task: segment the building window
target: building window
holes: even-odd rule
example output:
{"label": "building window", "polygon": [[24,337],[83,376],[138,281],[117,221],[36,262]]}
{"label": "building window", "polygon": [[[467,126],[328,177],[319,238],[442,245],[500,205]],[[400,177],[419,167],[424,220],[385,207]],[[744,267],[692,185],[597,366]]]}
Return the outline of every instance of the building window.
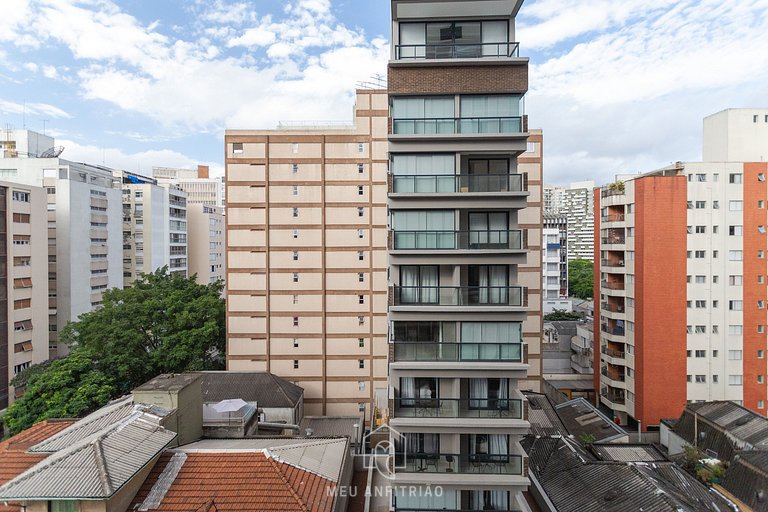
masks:
{"label": "building window", "polygon": [[686,381],[689,383],[693,382],[692,381],[692,375],[688,374],[690,375],[686,375]]}
{"label": "building window", "polygon": [[763,359],[764,357],[764,351],[762,350],[758,350],[757,353],[757,358],[759,359]]}
{"label": "building window", "polygon": [[298,164],[293,163],[295,164],[291,164],[292,173],[297,174],[299,169]]}
{"label": "building window", "polygon": [[294,294],[293,297],[293,303],[294,305],[298,304],[299,300],[299,296]]}
{"label": "building window", "polygon": [[365,322],[365,317],[363,316],[358,316],[358,324],[362,326]]}
{"label": "building window", "polygon": [[358,338],[358,343],[360,348],[364,348],[365,346],[365,339],[363,338]]}
{"label": "building window", "polygon": [[293,317],[293,325],[294,327],[298,327],[299,325],[299,317]]}
{"label": "building window", "polygon": [[363,187],[362,185],[357,187],[358,195],[360,196],[364,195],[364,185]]}
{"label": "building window", "polygon": [[361,359],[358,361],[360,370],[365,368],[365,361],[362,359]]}
{"label": "building window", "polygon": [[706,233],[706,226],[698,225],[695,228],[695,232],[698,234],[702,234]]}
{"label": "building window", "polygon": [[696,375],[695,378],[695,382],[698,383],[706,383],[706,376],[704,375]]}
{"label": "building window", "polygon": [[714,199],[712,206],[713,209],[719,209],[719,201],[715,200]]}
{"label": "building window", "polygon": [[739,324],[740,325],[728,325],[729,329],[728,334],[730,335],[739,336],[743,334],[743,326]]}
{"label": "building window", "polygon": [[29,192],[17,191],[15,189],[12,193],[12,198],[14,201],[23,202],[30,202],[30,194]]}
{"label": "building window", "polygon": [[696,350],[695,353],[695,357],[698,358],[702,358],[706,357],[706,350]]}
{"label": "building window", "polygon": [[739,225],[732,225],[734,226],[729,226],[729,235],[732,236],[743,236],[743,226]]}
{"label": "building window", "polygon": [[729,211],[742,211],[743,209],[743,201],[739,200],[732,200],[730,201],[729,202]]}
{"label": "building window", "polygon": [[758,250],[757,253],[757,258],[759,259],[763,259],[764,257],[764,251],[762,250]]}
{"label": "building window", "polygon": [[365,282],[364,281],[364,273],[358,273],[358,281],[361,283]]}
{"label": "building window", "polygon": [[365,303],[364,295],[358,295],[358,300],[360,305],[366,304]]}
{"label": "building window", "polygon": [[742,261],[743,259],[743,252],[740,250],[730,250],[728,253],[728,257],[729,261]]}
{"label": "building window", "polygon": [[743,310],[743,301],[739,300],[730,300],[729,303],[729,310],[734,311],[739,311]]}
{"label": "building window", "polygon": [[713,350],[712,352],[712,356],[713,358],[717,358],[719,355],[719,351],[717,350]]}
{"label": "building window", "polygon": [[292,256],[294,261],[297,261],[299,258],[299,252],[297,251],[293,251]]}
{"label": "building window", "polygon": [[244,150],[243,145],[243,143],[233,143],[232,146],[233,154],[242,154]]}
{"label": "building window", "polygon": [[294,229],[292,234],[294,239],[297,239],[299,235],[299,231],[295,229]]}
{"label": "building window", "polygon": [[730,275],[729,278],[729,285],[734,286],[742,286],[743,282],[743,276],[739,275]]}
{"label": "building window", "polygon": [[293,185],[292,188],[292,195],[294,196],[298,196],[298,192],[299,188],[297,185]]}
{"label": "building window", "polygon": [[764,409],[764,401],[761,399],[760,398],[757,402],[757,408],[761,410]]}
{"label": "building window", "polygon": [[757,332],[760,333],[764,333],[764,324],[763,326],[762,324],[757,326]]}
{"label": "building window", "polygon": [[759,384],[763,384],[764,382],[764,376],[762,375],[758,375],[757,378],[757,383]]}
{"label": "building window", "polygon": [[702,259],[705,258],[706,254],[706,252],[702,250],[698,250],[694,252],[694,257],[698,259]]}
{"label": "building window", "polygon": [[758,200],[757,205],[758,209],[763,209],[764,207],[764,200]]}
{"label": "building window", "polygon": [[361,174],[365,173],[364,172],[364,164],[360,163],[358,164],[357,165],[358,173]]}
{"label": "building window", "polygon": [[358,143],[357,149],[358,151],[358,153],[364,153],[364,144],[362,143]]}
{"label": "building window", "polygon": [[358,217],[363,217],[364,215],[364,208],[362,207],[358,207],[357,209]]}
{"label": "building window", "polygon": [[695,303],[695,307],[699,309],[704,308],[706,308],[706,301],[704,300],[696,300]]}
{"label": "building window", "polygon": [[760,309],[764,309],[764,300],[758,300],[757,303],[757,308]]}
{"label": "building window", "polygon": [[705,209],[706,207],[706,201],[696,201],[695,204],[696,209]]}
{"label": "building window", "polygon": [[298,348],[299,347],[299,343],[298,339],[294,338],[293,341],[293,346],[294,348]]}
{"label": "building window", "polygon": [[729,380],[728,384],[732,386],[742,386],[743,384],[743,379],[742,375],[738,374],[736,375],[729,375]]}
{"label": "building window", "polygon": [[358,229],[358,237],[359,239],[363,239],[364,237],[364,230],[362,229]]}
{"label": "building window", "polygon": [[292,210],[292,215],[295,219],[296,218],[299,216],[299,211],[298,207],[293,207]]}
{"label": "building window", "polygon": [[706,182],[706,174],[696,174],[696,181],[699,182]]}
{"label": "building window", "polygon": [[728,350],[728,360],[734,360],[732,361],[738,360],[742,360],[742,350]]}
{"label": "building window", "polygon": [[729,176],[729,183],[734,184],[738,184],[742,183],[743,174],[739,173],[730,173]]}
{"label": "building window", "polygon": [[698,284],[705,284],[706,282],[706,276],[701,275],[697,275],[695,278],[695,283]]}
{"label": "building window", "polygon": [[294,369],[298,369],[299,367],[299,361],[297,360],[293,360],[293,367]]}
{"label": "building window", "polygon": [[295,272],[294,272],[292,276],[293,282],[295,283],[299,282],[299,274]]}
{"label": "building window", "polygon": [[714,334],[718,334],[719,332],[719,330],[718,325],[712,325],[712,333]]}
{"label": "building window", "polygon": [[[702,325],[696,325],[695,328],[695,333],[698,334],[702,334],[706,333],[706,326]],[[697,353],[699,352],[698,350]]]}
{"label": "building window", "polygon": [[364,259],[364,252],[362,251],[358,251],[358,259],[359,261],[363,261]]}
{"label": "building window", "polygon": [[293,143],[292,146],[292,152],[293,154],[297,154],[299,151],[299,144],[297,143]]}

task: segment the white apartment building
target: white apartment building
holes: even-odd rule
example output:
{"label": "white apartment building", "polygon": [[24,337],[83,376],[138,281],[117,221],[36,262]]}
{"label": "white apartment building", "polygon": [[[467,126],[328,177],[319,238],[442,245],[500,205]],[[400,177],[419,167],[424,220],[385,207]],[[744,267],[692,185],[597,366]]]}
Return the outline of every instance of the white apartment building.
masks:
{"label": "white apartment building", "polygon": [[187,200],[188,204],[202,204],[208,206],[224,208],[224,198],[221,178],[210,178],[208,166],[199,165],[196,170],[164,167],[153,167],[153,175],[159,184],[168,183],[176,185],[187,193]]}
{"label": "white apartment building", "polygon": [[188,256],[188,272],[190,276],[196,275],[198,284],[206,284],[225,280],[224,214],[220,208],[199,204],[187,203]]}
{"label": "white apartment building", "polygon": [[24,389],[11,387],[10,382],[17,374],[30,366],[47,360],[49,356],[48,341],[48,264],[46,192],[43,188],[0,181],[0,273],[2,277],[0,289],[0,410],[4,409],[23,393]]}
{"label": "white apartment building", "polygon": [[68,161],[57,157],[47,158],[30,158],[20,154],[16,157],[0,159],[0,177],[10,182],[31,185],[45,188],[47,193],[48,227],[50,341],[51,356],[67,355],[67,346],[58,343],[58,332],[70,321],[100,305],[103,291],[112,287],[122,287],[122,271],[121,201],[119,185],[113,178],[113,169]]}
{"label": "white apartment building", "polygon": [[542,310],[544,314],[551,313],[556,309],[568,311],[572,311],[572,302],[568,297],[568,262],[567,253],[568,241],[567,237],[568,221],[565,215],[544,215],[543,226],[542,265],[542,297],[543,303]]}
{"label": "white apartment building", "polygon": [[188,234],[186,192],[171,184],[157,184],[154,179],[121,171],[122,190],[123,252],[123,269],[124,285],[128,286],[142,273],[150,273],[166,265],[171,273],[179,273],[186,277],[188,266]]}
{"label": "white apartment building", "polygon": [[543,203],[544,213],[565,216],[568,222],[568,260],[585,259],[592,261],[594,245],[594,204],[593,197],[594,181],[582,181],[573,183],[565,187],[544,184]]}

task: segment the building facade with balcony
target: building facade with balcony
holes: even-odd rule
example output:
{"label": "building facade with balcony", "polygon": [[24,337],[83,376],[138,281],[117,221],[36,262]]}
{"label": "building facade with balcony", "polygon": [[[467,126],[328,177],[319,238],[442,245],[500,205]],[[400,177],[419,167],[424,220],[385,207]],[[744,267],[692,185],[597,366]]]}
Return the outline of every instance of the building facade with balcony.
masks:
{"label": "building facade with balcony", "polygon": [[47,193],[48,259],[48,321],[49,351],[51,358],[68,354],[68,346],[58,342],[58,333],[68,322],[77,320],[78,316],[101,305],[103,291],[112,287],[123,288],[122,270],[121,201],[119,180],[113,178],[113,170],[105,167],[73,162],[57,157],[63,148],[48,148],[56,151],[43,151],[39,154],[32,146],[39,148],[53,144],[52,138],[32,133],[25,135],[21,133],[17,138],[24,136],[30,141],[27,153],[6,152],[0,162],[0,176],[9,182],[43,187]]}
{"label": "building facade with balcony", "polygon": [[597,228],[595,236],[595,369],[599,354],[600,370],[595,372],[595,385],[601,392],[601,402],[625,423],[657,426],[661,418],[678,417],[687,402],[731,400],[765,416],[767,396],[766,287],[768,243],[766,239],[767,164],[763,161],[750,163],[749,159],[768,156],[768,137],[753,136],[768,133],[768,109],[732,109],[704,118],[704,154],[710,161],[678,164],[594,191]]}
{"label": "building facade with balcony", "polygon": [[569,298],[568,285],[568,219],[565,215],[544,214],[542,237],[543,241],[542,250],[542,289],[543,311],[544,315],[556,310],[572,311],[572,303]]}
{"label": "building facade with balcony", "polygon": [[187,193],[187,204],[199,204],[207,206],[224,208],[224,199],[221,178],[210,178],[209,173],[209,167],[204,165],[198,165],[197,169],[191,169],[160,167],[153,167],[153,176],[159,184],[170,184],[175,185]]}
{"label": "building facade with balcony", "polygon": [[49,358],[48,338],[48,288],[47,223],[46,192],[43,188],[0,181],[0,410],[4,409],[25,391],[22,387],[14,387],[10,383],[16,375],[32,365],[43,362]]}
{"label": "building facade with balcony", "polygon": [[143,273],[151,273],[164,266],[168,266],[168,272],[188,277],[188,234],[186,192],[171,183],[159,184],[153,179],[125,172],[115,173],[122,180],[123,236],[123,270],[124,286],[128,286]]}
{"label": "building facade with balcony", "polygon": [[[227,368],[236,371],[267,371],[291,380],[305,389],[305,406],[308,415],[362,415],[370,422],[377,396],[386,403],[387,371],[387,249],[386,211],[387,177],[387,95],[385,90],[357,90],[353,124],[308,126],[270,130],[228,130],[225,136],[226,152]],[[400,243],[415,244],[424,241],[411,238]]]}
{"label": "building facade with balcony", "polygon": [[[527,402],[520,389],[540,389],[541,303],[541,136],[530,141],[521,101],[527,90],[528,58],[520,58],[513,25],[522,0],[506,0],[497,2],[392,0],[393,35],[388,77],[390,109],[389,152],[389,398],[388,417],[395,447],[393,508],[398,511],[439,510],[524,510],[522,493],[528,486],[527,459],[518,442],[528,429]],[[416,494],[398,492],[404,486],[416,486]],[[440,496],[429,492],[431,486],[441,486]]]}
{"label": "building facade with balcony", "polygon": [[221,208],[199,204],[191,204],[187,202],[188,254],[188,272],[190,276],[196,275],[198,283],[204,285],[218,281],[224,281],[225,277],[224,216]]}
{"label": "building facade with balcony", "polygon": [[573,182],[567,186],[544,185],[543,200],[543,206],[545,214],[565,216],[568,222],[567,230],[569,243],[567,253],[569,260],[580,259],[592,260],[594,248],[593,241],[594,226],[593,203],[592,191],[595,185],[593,181]]}

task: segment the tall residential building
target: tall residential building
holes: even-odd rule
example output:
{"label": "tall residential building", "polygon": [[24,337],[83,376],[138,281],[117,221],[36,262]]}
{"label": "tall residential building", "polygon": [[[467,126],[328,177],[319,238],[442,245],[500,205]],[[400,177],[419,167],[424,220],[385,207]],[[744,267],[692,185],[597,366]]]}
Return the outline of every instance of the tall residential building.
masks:
{"label": "tall residential building", "polygon": [[573,306],[568,294],[568,260],[567,255],[568,241],[567,237],[568,225],[567,217],[563,215],[545,214],[543,224],[542,267],[542,288],[543,310],[544,315],[556,309],[570,311]]}
{"label": "tall residential building", "polygon": [[305,389],[307,415],[350,415],[365,411],[368,419],[377,390],[386,397],[387,361],[386,283],[387,91],[361,90],[357,92],[354,126],[305,128],[268,131],[228,130],[225,137],[227,198],[226,219],[227,241],[227,365],[229,370],[263,370],[288,378]]}
{"label": "tall residential building", "polygon": [[[389,255],[390,387],[388,414],[396,449],[393,486],[395,510],[457,509],[486,510],[524,510],[522,492],[528,487],[527,460],[519,441],[528,430],[527,403],[520,389],[539,389],[540,358],[532,359],[528,348],[541,345],[541,136],[530,139],[521,101],[528,88],[528,58],[520,57],[513,26],[523,0],[477,1],[392,0],[392,51],[388,72],[390,103]],[[440,486],[441,493],[430,493],[430,486]],[[528,380],[528,364],[536,369]]]}
{"label": "tall residential building", "polygon": [[187,202],[188,255],[188,272],[190,276],[196,275],[198,284],[207,284],[218,281],[224,281],[225,277],[224,230],[224,216],[221,208],[199,204],[192,204]]}
{"label": "tall residential building", "polygon": [[170,183],[179,187],[187,193],[187,200],[188,204],[200,204],[213,207],[223,207],[222,180],[209,177],[209,166],[198,165],[197,170],[161,167],[153,167],[153,176],[159,184]]}
{"label": "tall residential building", "polygon": [[0,410],[4,409],[23,393],[24,389],[11,387],[10,382],[18,373],[32,365],[45,361],[49,358],[48,339],[48,268],[46,192],[43,188],[0,181]]}
{"label": "tall residential building", "polygon": [[141,273],[150,273],[166,265],[170,273],[177,273],[186,277],[188,268],[188,231],[186,193],[175,185],[168,183],[158,185],[154,179],[122,171],[115,174],[122,181],[123,261],[124,286],[129,286]]}
{"label": "tall residential building", "polygon": [[15,157],[0,159],[0,177],[10,182],[42,187],[47,190],[49,281],[49,348],[52,357],[66,355],[68,351],[66,345],[58,343],[58,333],[68,322],[76,320],[80,314],[88,312],[101,304],[103,291],[112,287],[122,287],[121,193],[119,180],[113,178],[113,170],[104,167],[72,162],[57,157],[39,158],[19,154]]}
{"label": "tall residential building", "polygon": [[[687,401],[734,401],[765,416],[767,395],[766,288],[768,242],[766,238],[767,163],[723,160],[677,164],[595,192],[595,215],[599,218],[595,238],[595,290],[600,292],[600,301],[595,301],[595,353],[600,355],[600,371],[595,373],[595,384],[601,391],[601,401],[623,422],[641,421],[642,427],[658,425],[661,418],[678,417]],[[768,109],[727,110],[704,119],[704,155],[716,159],[753,158],[768,153],[768,137],[753,137],[755,131],[768,136]],[[753,145],[741,144],[752,139]]]}
{"label": "tall residential building", "polygon": [[594,248],[593,241],[594,231],[593,196],[593,189],[595,185],[593,181],[572,182],[568,187],[544,185],[543,206],[545,214],[554,214],[564,216],[568,219],[568,260],[581,259],[592,260]]}

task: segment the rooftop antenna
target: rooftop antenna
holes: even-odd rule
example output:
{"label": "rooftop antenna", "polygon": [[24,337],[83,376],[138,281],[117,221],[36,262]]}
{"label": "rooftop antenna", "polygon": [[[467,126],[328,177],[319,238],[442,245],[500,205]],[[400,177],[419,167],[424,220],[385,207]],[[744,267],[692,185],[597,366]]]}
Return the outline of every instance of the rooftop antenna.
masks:
{"label": "rooftop antenna", "polygon": [[43,135],[46,135],[46,123],[50,120],[44,119],[42,120],[43,124]]}

